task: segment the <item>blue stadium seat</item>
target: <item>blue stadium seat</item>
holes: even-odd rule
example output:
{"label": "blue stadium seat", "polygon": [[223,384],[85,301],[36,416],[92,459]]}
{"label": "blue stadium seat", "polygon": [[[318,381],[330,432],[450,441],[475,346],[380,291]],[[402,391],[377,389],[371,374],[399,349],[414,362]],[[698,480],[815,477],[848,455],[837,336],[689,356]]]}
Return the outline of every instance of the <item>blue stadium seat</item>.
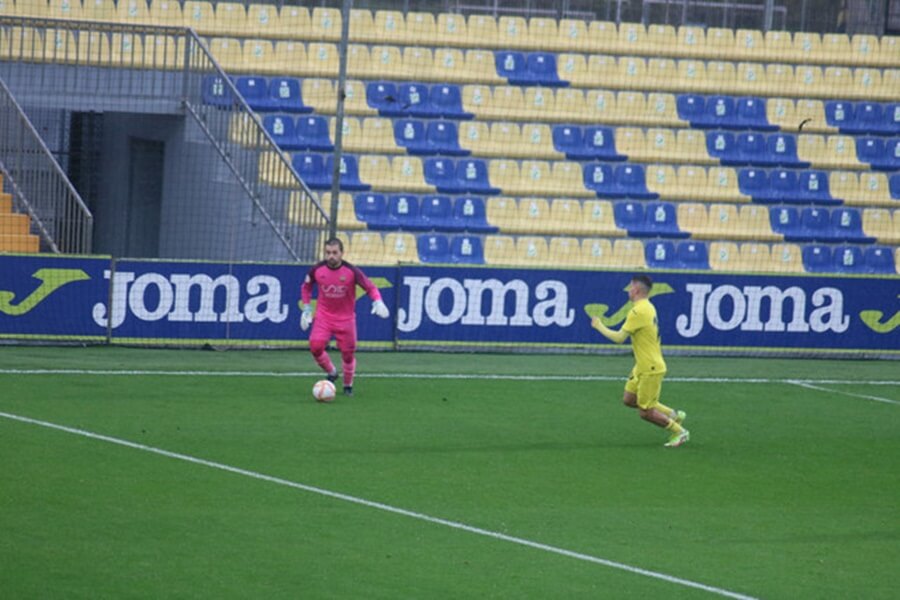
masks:
{"label": "blue stadium seat", "polygon": [[277,146],[285,151],[304,149],[297,138],[295,123],[292,117],[284,115],[266,115],[262,120],[264,129],[268,132]]}
{"label": "blue stadium seat", "polygon": [[595,126],[585,127],[583,134],[583,140],[584,152],[588,154],[589,158],[607,161],[624,161],[627,157],[617,152],[615,144],[615,137],[612,127]]}
{"label": "blue stadium seat", "polygon": [[724,129],[731,129],[742,128],[738,122],[735,99],[731,96],[719,95],[715,95],[706,98],[705,107],[705,113],[703,116],[703,121],[700,126]]}
{"label": "blue stadium seat", "polygon": [[782,234],[786,238],[790,236],[795,239],[802,237],[800,219],[800,214],[797,208],[781,206],[782,207],[771,207],[769,210],[770,223],[772,230],[776,233]]}
{"label": "blue stadium seat", "polygon": [[706,127],[705,122],[705,97],[697,94],[678,94],[676,97],[676,109],[679,118],[690,123],[692,127]]}
{"label": "blue stadium seat", "polygon": [[642,231],[645,223],[644,207],[641,203],[628,201],[615,203],[613,207],[614,219],[617,227],[628,231],[630,236],[633,231]]}
{"label": "blue stadium seat", "polygon": [[893,199],[900,200],[900,173],[889,176],[889,186],[890,194]]}
{"label": "blue stadium seat", "polygon": [[[358,160],[356,156],[345,154],[341,156],[339,185],[341,190],[356,191],[367,191],[372,187],[359,180]],[[329,188],[331,179],[330,175],[334,167],[334,155],[329,155],[325,162],[325,169],[329,176]]]}
{"label": "blue stadium seat", "polygon": [[862,248],[850,245],[841,245],[833,248],[832,253],[834,271],[840,273],[857,274],[866,272],[866,267],[865,260]]}
{"label": "blue stadium seat", "polygon": [[900,102],[895,102],[886,105],[884,112],[884,119],[887,124],[888,129],[892,135],[900,135]]}
{"label": "blue stadium seat", "polygon": [[295,153],[292,157],[292,165],[297,173],[301,178],[311,189],[320,190],[330,190],[331,186],[331,169],[326,170],[325,161],[321,154],[301,153]]}
{"label": "blue stadium seat", "polygon": [[852,102],[832,100],[825,102],[825,115],[827,124],[832,127],[837,127],[841,133],[854,133],[859,131],[856,126],[855,111],[855,107]]}
{"label": "blue stadium seat", "polygon": [[464,196],[456,199],[453,208],[453,214],[455,222],[466,231],[476,233],[493,233],[498,232],[499,228],[488,223],[486,215],[486,208],[484,199],[477,196]]}
{"label": "blue stadium seat", "polygon": [[605,198],[620,198],[625,196],[617,187],[612,166],[607,164],[599,163],[583,164],[583,181],[586,188],[596,193],[598,197]]}
{"label": "blue stadium seat", "polygon": [[423,221],[432,229],[443,231],[461,231],[465,228],[455,218],[453,214],[453,203],[450,197],[445,195],[425,195],[421,200],[420,213]]}
{"label": "blue stadium seat", "polygon": [[561,79],[558,77],[556,55],[554,53],[546,52],[534,52],[529,54],[526,59],[526,77],[529,85],[536,85],[552,87],[567,87],[570,83]]}
{"label": "blue stadium seat", "polygon": [[889,247],[880,246],[866,248],[864,255],[865,270],[869,273],[880,274],[896,274],[893,249]]}
{"label": "blue stadium seat", "polygon": [[755,97],[742,97],[736,100],[736,122],[739,128],[747,128],[759,131],[776,131],[780,127],[769,123],[766,110],[766,102],[763,98]]}
{"label": "blue stadium seat", "polygon": [[677,269],[681,267],[680,263],[678,260],[676,250],[673,242],[666,240],[655,240],[647,242],[644,246],[644,251],[646,263],[649,268],[656,269]]}
{"label": "blue stadium seat", "polygon": [[306,115],[298,118],[296,125],[296,132],[298,143],[303,147],[313,151],[329,152],[333,150],[334,146],[330,139],[329,124],[328,118],[318,115]]}
{"label": "blue stadium seat", "polygon": [[829,242],[838,241],[832,227],[830,215],[827,209],[815,207],[806,207],[801,210],[800,217],[800,225],[799,234],[785,234],[785,241],[810,242]]}
{"label": "blue stadium seat", "polygon": [[651,237],[684,238],[690,237],[690,233],[680,230],[677,223],[676,207],[668,202],[648,202],[644,208],[644,224],[638,229],[633,231],[629,229],[629,235],[640,237]]}
{"label": "blue stadium seat", "polygon": [[268,84],[265,78],[257,76],[241,76],[236,78],[235,85],[238,91],[245,100],[250,108],[257,111],[267,111],[278,110],[277,103],[270,97]]}
{"label": "blue stadium seat", "polygon": [[817,273],[830,272],[832,269],[832,252],[829,246],[821,244],[810,244],[802,247],[801,251],[801,255],[804,268],[807,272]]}
{"label": "blue stadium seat", "polygon": [[498,188],[492,187],[489,181],[488,169],[486,161],[479,159],[460,159],[456,166],[456,174],[459,185],[462,186],[467,193],[490,195],[498,194],[502,191]]}
{"label": "blue stadium seat", "polygon": [[862,217],[860,211],[855,208],[840,208],[832,211],[831,218],[832,229],[836,238],[844,242],[861,243],[874,243],[877,238],[865,235],[862,226]]}
{"label": "blue stadium seat", "polygon": [[777,133],[768,136],[766,143],[766,163],[770,164],[796,168],[806,168],[810,166],[810,162],[799,160],[797,152],[797,141],[795,135]]}
{"label": "blue stadium seat", "polygon": [[706,133],[706,144],[708,154],[713,158],[717,159],[723,164],[735,165],[746,164],[739,158],[739,154],[735,138],[733,134],[729,132],[717,130]]}
{"label": "blue stadium seat", "polygon": [[472,235],[458,235],[451,238],[450,243],[450,255],[453,262],[463,264],[484,264],[483,245],[480,238]]}
{"label": "blue stadium seat", "polygon": [[737,148],[737,159],[722,160],[722,164],[773,166],[778,163],[768,157],[766,151],[766,140],[763,134],[755,132],[746,132],[738,135],[735,141]]}
{"label": "blue stadium seat", "polygon": [[434,110],[438,111],[441,117],[452,119],[469,119],[473,118],[473,114],[464,110],[462,100],[461,91],[458,85],[448,84],[439,84],[432,87],[430,93],[430,102]]}
{"label": "blue stadium seat", "polygon": [[302,95],[302,89],[299,80],[295,78],[283,77],[274,77],[269,82],[269,97],[274,106],[273,110],[292,113],[310,113],[314,109],[304,103]]}
{"label": "blue stadium seat", "polygon": [[705,242],[697,241],[681,241],[676,248],[677,257],[682,268],[697,270],[709,270],[708,249]]}
{"label": "blue stadium seat", "polygon": [[390,229],[387,207],[387,200],[384,194],[376,193],[367,193],[365,194],[357,194],[354,198],[354,207],[357,218],[366,224],[371,229]]}
{"label": "blue stadium seat", "polygon": [[498,75],[507,79],[511,85],[527,85],[531,84],[527,71],[527,61],[524,53],[511,51],[495,51],[495,64]]}
{"label": "blue stadium seat", "polygon": [[423,166],[423,171],[425,179],[427,183],[434,186],[439,193],[458,194],[465,193],[465,187],[458,182],[456,175],[456,165],[454,161],[446,158],[441,157],[439,158],[431,158],[425,159]]}
{"label": "blue stadium seat", "polygon": [[420,261],[424,263],[452,263],[449,240],[446,235],[440,234],[432,233],[418,236],[417,241],[417,247]]}
{"label": "blue stadium seat", "polygon": [[451,156],[467,156],[471,154],[471,151],[461,148],[459,144],[457,126],[453,121],[433,120],[428,123],[426,131],[426,139],[428,147],[432,153]]}
{"label": "blue stadium seat", "polygon": [[640,165],[627,164],[616,166],[614,173],[616,186],[626,197],[640,199],[655,199],[659,197],[659,194],[648,190],[646,186],[646,180],[644,167]]}
{"label": "blue stadium seat", "polygon": [[202,80],[201,89],[201,93],[204,104],[220,107],[231,107],[234,101],[230,88],[224,82],[223,78],[216,75],[208,75]]}
{"label": "blue stadium seat", "polygon": [[[836,199],[831,196],[829,184],[829,177],[827,172],[819,170],[804,170],[797,175],[797,185],[799,192],[798,202],[810,202],[820,205],[837,205],[842,203],[842,199]],[[787,203],[792,199],[784,199]]]}
{"label": "blue stadium seat", "polygon": [[799,185],[797,172],[790,169],[778,168],[770,171],[769,177],[770,191],[770,201],[774,202],[795,203],[806,203]]}
{"label": "blue stadium seat", "polygon": [[889,138],[887,141],[877,137],[866,136],[856,138],[856,147],[859,160],[870,164],[873,170],[886,170],[888,171],[900,169],[900,138]]}
{"label": "blue stadium seat", "polygon": [[406,149],[409,154],[418,155],[426,155],[436,153],[430,150],[426,134],[426,125],[424,121],[417,119],[403,118],[394,120],[393,124],[394,136],[396,144],[401,147]]}
{"label": "blue stadium seat", "polygon": [[435,118],[440,116],[440,112],[437,108],[432,106],[430,100],[430,91],[427,85],[420,83],[404,83],[397,88],[398,100],[401,109],[407,114],[414,117],[427,118]]}
{"label": "blue stadium seat", "polygon": [[749,168],[743,168],[738,171],[738,186],[741,193],[751,197],[754,202],[764,203],[779,202],[780,200],[770,189],[769,175],[765,170],[758,168],[753,167]]}
{"label": "blue stadium seat", "polygon": [[[861,102],[856,107],[856,112],[855,119],[851,127],[846,129],[847,133],[856,134],[883,135],[889,135],[893,133],[891,123],[889,123],[885,117],[884,108],[880,103],[874,102]],[[845,131],[842,127],[841,132]]]}
{"label": "blue stadium seat", "polygon": [[414,195],[404,194],[397,194],[388,196],[387,205],[387,213],[389,221],[393,226],[392,228],[398,228],[415,231],[426,231],[431,228],[420,215],[420,202],[418,197]]}
{"label": "blue stadium seat", "polygon": [[367,104],[372,108],[378,111],[380,116],[391,117],[404,115],[407,113],[401,107],[398,97],[397,89],[394,83],[381,81],[369,82],[366,86],[366,94]]}
{"label": "blue stadium seat", "polygon": [[591,158],[590,154],[584,147],[582,130],[579,126],[571,125],[555,125],[552,129],[552,138],[555,149],[564,154],[569,160],[587,160]]}

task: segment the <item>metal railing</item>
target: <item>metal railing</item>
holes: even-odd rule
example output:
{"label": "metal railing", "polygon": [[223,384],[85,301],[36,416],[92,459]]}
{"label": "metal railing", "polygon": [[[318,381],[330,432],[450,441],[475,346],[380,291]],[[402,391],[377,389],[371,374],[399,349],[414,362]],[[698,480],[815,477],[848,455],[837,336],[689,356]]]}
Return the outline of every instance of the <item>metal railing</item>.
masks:
{"label": "metal railing", "polygon": [[93,216],[3,80],[0,77],[0,168],[6,178],[16,206],[30,216],[33,229],[40,235],[43,247],[55,253],[73,253],[86,254],[91,252]]}

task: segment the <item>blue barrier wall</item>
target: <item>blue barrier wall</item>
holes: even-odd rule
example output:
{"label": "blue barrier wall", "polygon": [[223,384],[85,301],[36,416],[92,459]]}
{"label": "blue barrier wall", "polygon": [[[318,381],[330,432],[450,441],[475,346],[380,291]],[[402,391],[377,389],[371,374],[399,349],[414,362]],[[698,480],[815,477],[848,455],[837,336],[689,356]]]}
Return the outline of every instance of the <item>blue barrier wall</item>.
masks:
{"label": "blue barrier wall", "polygon": [[[115,260],[108,258],[68,258],[41,256],[0,256],[0,336],[7,339],[77,339],[150,344],[192,344],[201,342],[258,345],[305,345],[305,335],[299,329],[299,286],[308,267],[299,265]],[[589,327],[590,318],[597,315],[613,328],[621,325],[629,306],[625,290],[632,273],[616,272],[401,266],[364,268],[377,284],[393,314],[389,321],[369,315],[370,302],[365,297],[357,304],[360,339],[374,346],[409,348],[438,345],[507,348],[577,348],[609,346],[606,341]],[[660,330],[666,349],[816,353],[855,353],[900,356],[900,277],[781,276],[649,271],[655,282],[651,297],[660,315]]]}

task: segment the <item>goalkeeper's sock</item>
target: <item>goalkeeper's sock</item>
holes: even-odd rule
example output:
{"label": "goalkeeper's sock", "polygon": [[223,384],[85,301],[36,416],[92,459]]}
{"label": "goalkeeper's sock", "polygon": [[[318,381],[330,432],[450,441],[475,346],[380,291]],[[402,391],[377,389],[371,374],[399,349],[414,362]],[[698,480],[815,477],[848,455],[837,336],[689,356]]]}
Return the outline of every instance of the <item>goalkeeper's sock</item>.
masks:
{"label": "goalkeeper's sock", "polygon": [[344,358],[342,358],[342,365],[344,384],[347,387],[352,387],[355,373],[356,362],[355,355],[351,360],[347,360]]}
{"label": "goalkeeper's sock", "polygon": [[321,354],[314,356],[317,363],[327,374],[336,373],[336,369],[328,353],[323,351]]}
{"label": "goalkeeper's sock", "polygon": [[655,408],[660,412],[670,419],[674,420],[677,416],[677,411],[663,404],[659,403]]}
{"label": "goalkeeper's sock", "polygon": [[667,430],[677,435],[682,433],[683,429],[681,425],[673,419],[669,419],[669,421],[665,428]]}

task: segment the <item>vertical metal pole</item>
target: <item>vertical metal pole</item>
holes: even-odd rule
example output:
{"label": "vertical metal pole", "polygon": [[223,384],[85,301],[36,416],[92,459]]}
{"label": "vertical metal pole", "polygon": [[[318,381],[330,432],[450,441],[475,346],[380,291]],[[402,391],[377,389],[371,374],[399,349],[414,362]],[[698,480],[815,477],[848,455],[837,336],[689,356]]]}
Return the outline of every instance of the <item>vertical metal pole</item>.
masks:
{"label": "vertical metal pole", "polygon": [[766,0],[765,5],[763,31],[771,31],[773,24],[774,4],[774,0]]}
{"label": "vertical metal pole", "polygon": [[341,39],[339,47],[339,64],[336,117],[335,124],[335,138],[334,163],[332,173],[332,180],[329,231],[329,238],[336,237],[340,190],[340,169],[342,158],[342,140],[344,113],[344,104],[346,93],[346,77],[350,14],[352,6],[352,0],[343,0],[342,11],[342,18]]}

